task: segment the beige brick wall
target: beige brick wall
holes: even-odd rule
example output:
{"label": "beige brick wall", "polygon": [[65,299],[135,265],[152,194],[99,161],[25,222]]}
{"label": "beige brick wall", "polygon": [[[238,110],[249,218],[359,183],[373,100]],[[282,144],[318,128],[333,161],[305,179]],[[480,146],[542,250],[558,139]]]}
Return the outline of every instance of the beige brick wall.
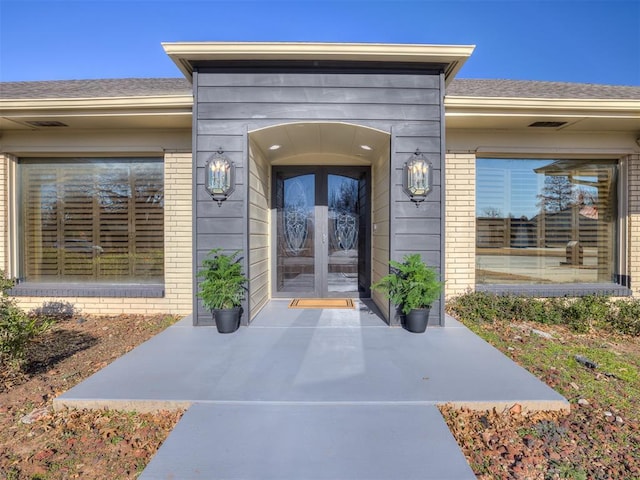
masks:
{"label": "beige brick wall", "polygon": [[[73,303],[85,313],[92,314],[107,314],[130,313],[138,314],[153,313],[191,314],[192,306],[192,158],[192,153],[167,152],[164,157],[165,191],[165,298],[122,298],[66,297],[61,299]],[[19,304],[27,310],[41,305],[44,301],[53,299],[38,297],[17,297]],[[0,195],[2,192],[2,184],[0,180]]]}
{"label": "beige brick wall", "polygon": [[628,267],[634,297],[640,296],[640,155],[632,155],[628,157],[628,240]]}
{"label": "beige brick wall", "polygon": [[446,155],[446,199],[445,246],[445,273],[446,277],[445,294],[447,298],[464,293],[468,289],[475,287],[475,164],[476,157],[474,153],[449,152]]}
{"label": "beige brick wall", "polygon": [[0,270],[7,271],[8,255],[7,249],[8,239],[8,169],[9,159],[7,155],[0,154]]}
{"label": "beige brick wall", "polygon": [[191,313],[192,307],[192,157],[190,153],[165,153],[165,299],[168,303],[171,312],[182,313]]}

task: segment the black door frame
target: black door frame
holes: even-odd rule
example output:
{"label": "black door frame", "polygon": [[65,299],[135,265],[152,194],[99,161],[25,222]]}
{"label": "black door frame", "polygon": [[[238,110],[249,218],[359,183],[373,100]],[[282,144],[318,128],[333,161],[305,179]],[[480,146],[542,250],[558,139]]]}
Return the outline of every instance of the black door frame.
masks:
{"label": "black door frame", "polygon": [[[293,165],[289,166],[271,166],[271,196],[272,214],[271,227],[272,251],[271,270],[272,290],[271,294],[273,298],[312,297],[347,297],[370,298],[371,268],[371,170],[370,166],[302,166]],[[288,177],[309,174],[315,174],[315,207],[325,207],[322,212],[316,220],[316,225],[322,225],[322,229],[314,229],[314,243],[318,245],[329,245],[320,241],[327,224],[328,180],[329,174],[343,175],[359,180],[359,190],[361,202],[364,206],[360,210],[360,226],[358,238],[358,292],[333,292],[327,291],[327,271],[328,265],[327,248],[322,248],[322,252],[314,256],[314,270],[316,278],[314,291],[305,292],[296,292],[278,291],[277,271],[278,263],[278,252],[277,213],[279,207],[278,202],[278,173],[285,173]]]}

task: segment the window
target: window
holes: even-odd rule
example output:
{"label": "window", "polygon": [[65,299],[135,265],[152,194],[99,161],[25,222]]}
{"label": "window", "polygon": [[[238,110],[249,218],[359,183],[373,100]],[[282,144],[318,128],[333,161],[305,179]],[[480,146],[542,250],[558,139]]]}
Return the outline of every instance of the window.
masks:
{"label": "window", "polygon": [[28,282],[163,283],[164,270],[164,195],[163,164],[161,159],[115,158],[111,159],[34,159],[22,160],[19,165],[20,183],[21,249],[21,278]]}
{"label": "window", "polygon": [[476,162],[476,283],[481,284],[506,284],[615,283],[617,279],[618,237],[618,203],[617,186],[618,166],[614,161],[522,159],[498,159],[482,158]]}

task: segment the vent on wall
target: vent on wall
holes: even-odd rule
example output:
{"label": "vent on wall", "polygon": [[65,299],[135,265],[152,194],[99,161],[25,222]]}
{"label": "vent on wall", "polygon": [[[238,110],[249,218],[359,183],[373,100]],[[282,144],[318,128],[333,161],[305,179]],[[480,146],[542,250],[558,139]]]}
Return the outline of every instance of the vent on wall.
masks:
{"label": "vent on wall", "polygon": [[530,124],[529,127],[551,128],[556,128],[564,125],[568,122],[554,121],[538,121]]}
{"label": "vent on wall", "polygon": [[68,125],[58,121],[28,121],[26,123],[32,126],[37,127],[67,127]]}

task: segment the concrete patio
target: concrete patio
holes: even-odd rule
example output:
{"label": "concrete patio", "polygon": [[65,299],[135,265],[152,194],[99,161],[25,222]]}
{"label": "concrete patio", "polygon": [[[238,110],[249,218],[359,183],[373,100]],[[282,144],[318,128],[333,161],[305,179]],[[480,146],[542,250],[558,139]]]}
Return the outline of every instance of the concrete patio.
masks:
{"label": "concrete patio", "polygon": [[517,403],[525,410],[554,410],[570,408],[564,398],[450,317],[443,328],[429,328],[425,334],[411,334],[399,328],[390,328],[361,301],[355,310],[288,310],[286,300],[273,300],[261,311],[251,326],[230,335],[219,335],[214,327],[193,327],[188,316],[56,399],[56,406],[122,409],[144,411],[172,408],[190,408],[140,478],[311,479],[419,478],[448,479],[475,478],[435,406],[447,403],[479,409],[506,409]]}

